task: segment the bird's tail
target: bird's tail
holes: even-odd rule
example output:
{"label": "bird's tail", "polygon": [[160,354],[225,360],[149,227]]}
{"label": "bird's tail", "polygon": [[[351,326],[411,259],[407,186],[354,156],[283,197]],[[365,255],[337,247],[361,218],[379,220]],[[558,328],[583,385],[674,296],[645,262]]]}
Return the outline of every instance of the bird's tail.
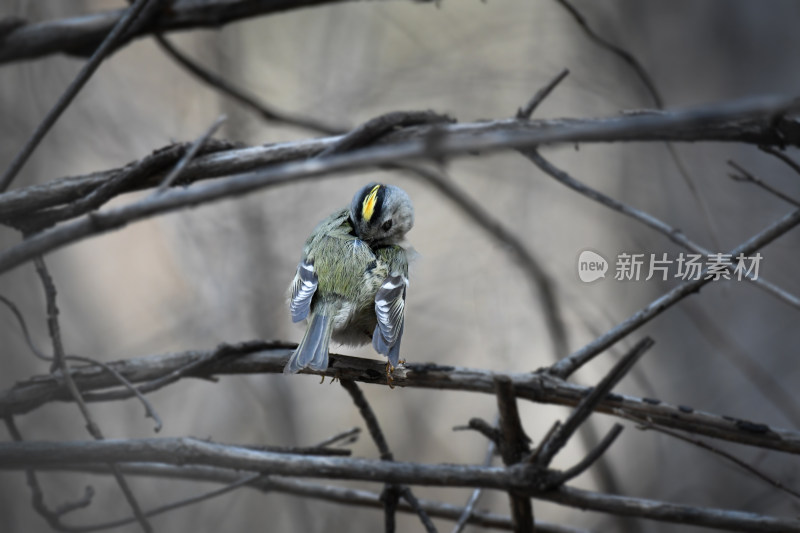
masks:
{"label": "bird's tail", "polygon": [[313,312],[304,336],[297,348],[291,356],[284,370],[284,374],[294,374],[307,367],[314,370],[323,371],[328,367],[329,343],[331,338],[333,317],[321,313]]}

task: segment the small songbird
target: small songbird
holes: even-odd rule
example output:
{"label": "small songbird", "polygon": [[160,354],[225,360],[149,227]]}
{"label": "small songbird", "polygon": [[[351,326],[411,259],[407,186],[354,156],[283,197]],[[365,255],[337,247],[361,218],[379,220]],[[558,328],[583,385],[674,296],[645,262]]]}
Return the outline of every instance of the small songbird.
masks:
{"label": "small songbird", "polygon": [[371,340],[375,351],[388,357],[387,374],[391,383],[391,371],[398,365],[401,339],[403,334],[405,300],[408,283],[408,251],[399,244],[414,224],[414,210],[408,194],[396,186],[372,183],[357,192],[349,207],[335,212],[318,224],[305,243],[301,260],[290,288],[290,308],[293,322],[308,319],[308,325],[304,337],[284,368],[284,373],[295,373],[304,368],[324,371],[328,365],[330,339],[348,345],[363,345]]}

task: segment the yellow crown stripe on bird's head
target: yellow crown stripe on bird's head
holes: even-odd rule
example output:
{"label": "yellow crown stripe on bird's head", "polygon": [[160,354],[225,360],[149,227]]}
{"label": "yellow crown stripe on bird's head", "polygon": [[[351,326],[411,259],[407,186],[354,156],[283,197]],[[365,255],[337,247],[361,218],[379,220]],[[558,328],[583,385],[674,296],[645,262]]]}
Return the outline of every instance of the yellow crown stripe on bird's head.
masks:
{"label": "yellow crown stripe on bird's head", "polygon": [[362,206],[362,218],[367,221],[369,221],[373,215],[375,208],[377,200],[378,193],[382,185],[379,184],[374,186],[368,194],[363,201]]}

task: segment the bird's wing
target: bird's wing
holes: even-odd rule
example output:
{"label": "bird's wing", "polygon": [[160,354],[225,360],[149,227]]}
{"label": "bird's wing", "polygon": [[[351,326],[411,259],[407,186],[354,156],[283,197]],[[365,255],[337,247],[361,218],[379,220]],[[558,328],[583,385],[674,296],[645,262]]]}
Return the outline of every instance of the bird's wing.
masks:
{"label": "bird's wing", "polygon": [[290,288],[291,293],[290,298],[290,309],[293,322],[298,322],[303,320],[308,316],[312,299],[318,285],[318,279],[314,267],[313,261],[305,259],[299,263],[296,274]]}
{"label": "bird's wing", "polygon": [[377,318],[377,324],[373,336],[373,346],[378,353],[386,355],[392,366],[397,366],[399,359],[399,348],[404,326],[404,313],[406,292],[408,284],[407,278],[400,274],[387,276],[378,290],[375,297],[375,310]]}

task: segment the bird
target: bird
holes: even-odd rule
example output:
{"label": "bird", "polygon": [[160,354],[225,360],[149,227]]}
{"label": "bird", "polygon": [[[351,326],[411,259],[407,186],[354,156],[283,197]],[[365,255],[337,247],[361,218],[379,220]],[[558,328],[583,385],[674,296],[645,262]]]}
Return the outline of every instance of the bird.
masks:
{"label": "bird", "polygon": [[308,321],[305,334],[284,368],[284,374],[294,374],[305,368],[324,372],[328,367],[330,339],[345,345],[358,346],[371,342],[376,352],[387,357],[386,374],[391,386],[393,369],[400,363],[400,344],[403,336],[410,250],[403,246],[405,235],[414,225],[414,209],[408,194],[397,186],[371,182],[356,192],[349,206],[333,213],[318,224],[306,241],[294,278],[289,288],[289,306],[293,322]]}

